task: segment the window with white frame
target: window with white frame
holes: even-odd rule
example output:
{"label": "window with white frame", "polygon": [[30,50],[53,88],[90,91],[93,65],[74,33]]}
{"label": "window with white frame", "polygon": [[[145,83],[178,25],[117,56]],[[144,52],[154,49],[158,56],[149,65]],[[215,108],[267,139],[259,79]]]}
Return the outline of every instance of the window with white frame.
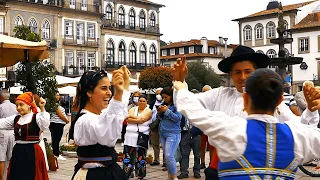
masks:
{"label": "window with white frame", "polygon": [[129,54],[129,66],[135,66],[136,64],[136,50],[137,52],[136,47],[134,43],[131,43]]}
{"label": "window with white frame", "polygon": [[112,7],[109,3],[106,7],[106,19],[108,20],[112,20],[112,17],[113,11]]}
{"label": "window with white frame", "polygon": [[156,55],[156,48],[154,44],[152,46],[151,44],[150,51],[150,63],[153,64],[157,64]]}
{"label": "window with white frame", "polygon": [[140,23],[140,29],[145,29],[146,23],[146,16],[144,11],[142,10],[141,10],[139,15]]}
{"label": "window with white frame", "polygon": [[135,18],[136,14],[135,16],[135,10],[132,8],[129,12],[129,24],[130,28],[135,28]]}
{"label": "window with white frame", "polygon": [[94,40],[95,36],[95,24],[89,24],[87,25],[88,31],[88,38],[93,38]]}
{"label": "window with white frame", "polygon": [[154,12],[152,12],[150,16],[150,23],[151,27],[155,27],[156,25],[156,17]]}
{"label": "window with white frame", "polygon": [[179,54],[184,54],[184,47],[180,47],[182,48],[179,48]]}
{"label": "window with white frame", "polygon": [[73,72],[73,68],[71,68],[71,65],[74,65],[74,55],[73,51],[66,51],[65,56],[65,63],[67,64],[65,64],[67,68],[67,74],[72,74]]}
{"label": "window with white frame", "polygon": [[65,35],[70,36],[74,35],[73,34],[73,22],[71,21],[65,21]]}
{"label": "window with white frame", "polygon": [[170,55],[175,55],[175,48],[171,48],[173,49],[170,49]]}
{"label": "window with white frame", "polygon": [[77,63],[80,75],[81,73],[82,75],[85,71],[85,52],[77,52]]}
{"label": "window with white frame", "polygon": [[168,50],[164,49],[162,51],[162,56],[167,56],[167,51]]}
{"label": "window with white frame", "polygon": [[123,7],[120,7],[119,9],[118,16],[118,20],[119,26],[124,26],[125,24],[125,12]]}
{"label": "window with white frame", "polygon": [[74,9],[75,7],[76,0],[70,0],[70,8]]}
{"label": "window with white frame", "polygon": [[126,60],[125,55],[126,48],[124,43],[122,40],[119,45],[119,51],[118,55],[119,55],[118,61],[119,65],[123,65],[126,64]]}
{"label": "window with white frame", "polygon": [[146,53],[147,55],[146,49],[146,45],[144,44],[143,43],[140,47],[140,61],[141,65],[146,65],[147,64]]}
{"label": "window with white frame", "polygon": [[114,44],[112,40],[109,40],[107,46],[107,64],[114,64],[114,53],[115,49],[114,48]]}
{"label": "window with white frame", "polygon": [[309,52],[309,37],[302,37],[304,38],[299,38],[299,53],[304,53]]}
{"label": "window with white frame", "polygon": [[263,39],[263,25],[259,23],[259,24],[256,25],[255,29],[256,39]]}
{"label": "window with white frame", "polygon": [[[285,30],[289,30],[288,29],[289,26],[287,21],[285,21],[284,28],[285,26]],[[285,37],[289,36],[288,35],[288,32],[286,31],[285,31],[283,35]]]}
{"label": "window with white frame", "polygon": [[94,52],[88,52],[88,60],[87,58],[88,62],[88,70],[94,70],[96,58],[96,53]]}
{"label": "window with white frame", "polygon": [[275,33],[276,27],[274,22],[268,22],[268,24],[266,26],[267,34],[267,38],[274,38],[276,36]]}
{"label": "window with white frame", "polygon": [[2,16],[0,16],[0,34],[3,34],[4,30],[4,17]]}
{"label": "window with white frame", "polygon": [[48,20],[45,20],[42,26],[42,39],[50,39],[50,31],[51,27],[50,29],[50,24]]}
{"label": "window with white frame", "polygon": [[86,10],[87,6],[87,0],[81,0],[81,4],[82,10]]}
{"label": "window with white frame", "polygon": [[189,49],[189,53],[194,53],[194,46],[190,46]]}
{"label": "window with white frame", "polygon": [[244,35],[245,39],[243,40],[248,41],[252,39],[252,29],[250,25],[246,25],[244,28]]}
{"label": "window with white frame", "polygon": [[22,18],[20,16],[16,16],[15,21],[15,26],[19,26],[24,24]]}
{"label": "window with white frame", "polygon": [[29,22],[29,28],[32,32],[36,32],[37,30],[37,23],[35,19],[33,18],[31,18]]}
{"label": "window with white frame", "polygon": [[270,58],[275,58],[277,55],[276,51],[273,49],[269,49],[266,53],[266,55]]}

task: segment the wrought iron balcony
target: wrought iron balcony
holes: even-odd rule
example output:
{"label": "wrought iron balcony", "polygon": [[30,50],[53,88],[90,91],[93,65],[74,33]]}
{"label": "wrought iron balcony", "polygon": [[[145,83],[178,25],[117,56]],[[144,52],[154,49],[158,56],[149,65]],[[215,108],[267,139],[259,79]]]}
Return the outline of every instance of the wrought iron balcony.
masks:
{"label": "wrought iron balcony", "polygon": [[156,67],[160,66],[160,64],[148,63],[131,63],[123,62],[125,63],[121,62],[113,62],[115,63],[108,61],[107,60],[105,64],[106,69],[115,69],[119,68],[124,65],[126,65],[128,69],[133,70],[144,70],[145,68],[152,67]]}
{"label": "wrought iron balcony", "polygon": [[81,46],[98,47],[99,45],[99,40],[101,39],[97,38],[93,38],[77,37],[76,38],[72,35],[65,35],[63,40],[63,44],[66,45],[74,45]]}
{"label": "wrought iron balcony", "polygon": [[136,24],[135,23],[135,27],[131,25],[127,24],[120,23],[118,22],[113,21],[115,20],[110,20],[102,18],[102,28],[113,29],[119,29],[128,30],[132,31],[139,32],[153,33],[160,34],[160,30],[158,25],[154,26],[146,26],[143,28],[142,28]]}

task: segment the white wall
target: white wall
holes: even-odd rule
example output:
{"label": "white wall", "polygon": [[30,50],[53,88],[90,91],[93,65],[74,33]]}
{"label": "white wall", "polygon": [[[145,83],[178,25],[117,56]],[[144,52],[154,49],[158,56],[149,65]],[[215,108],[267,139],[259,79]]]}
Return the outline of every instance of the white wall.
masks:
{"label": "white wall", "polygon": [[[114,43],[115,47],[115,60],[119,59],[118,58],[118,53],[120,41],[123,40],[125,43],[126,49],[126,53],[125,58],[126,56],[126,62],[129,62],[129,51],[131,42],[133,42],[136,44],[137,52],[136,50],[137,59],[137,63],[141,63],[140,60],[140,45],[144,42],[146,46],[147,50],[147,54],[146,59],[147,59],[147,63],[151,63],[150,60],[150,48],[153,43],[157,54],[156,55],[157,60],[159,57],[158,46],[158,42],[155,40],[151,40],[136,38],[129,37],[123,36],[110,35],[106,34],[104,37],[105,39],[105,43],[106,43],[105,47],[107,47],[107,42],[108,44],[109,39],[112,39]],[[107,49],[103,49],[105,50],[102,50],[103,54],[107,54]]]}
{"label": "white wall", "polygon": [[[306,62],[308,66],[308,70],[301,70],[300,68],[300,64],[298,65],[294,65],[293,68],[293,81],[298,81],[313,80],[313,75],[318,75],[318,63],[316,59],[314,58],[318,58],[320,57],[320,53],[318,51],[318,35],[320,35],[320,31],[315,31],[313,32],[294,33],[292,36],[293,38],[293,53],[294,53],[296,57],[303,57],[303,62]],[[301,37],[309,37],[309,44],[310,52],[308,53],[302,54],[298,54],[298,47],[299,49],[298,42],[299,44],[298,38],[300,38]]]}
{"label": "white wall", "polygon": [[[242,23],[241,26],[241,30],[240,28],[241,34],[241,38],[242,43],[240,44],[244,44],[245,35],[243,30],[246,25],[250,25],[252,29],[252,45],[255,46],[255,26],[259,23],[261,23],[263,26],[263,33],[264,45],[266,45],[267,41],[267,34],[266,27],[267,23],[271,21],[275,23],[275,24],[277,28],[278,18],[268,18],[270,19],[259,20],[248,22]],[[290,17],[288,16],[284,16],[284,20],[286,20],[290,29],[291,26],[290,21]],[[277,31],[276,33],[276,37],[278,37]]]}

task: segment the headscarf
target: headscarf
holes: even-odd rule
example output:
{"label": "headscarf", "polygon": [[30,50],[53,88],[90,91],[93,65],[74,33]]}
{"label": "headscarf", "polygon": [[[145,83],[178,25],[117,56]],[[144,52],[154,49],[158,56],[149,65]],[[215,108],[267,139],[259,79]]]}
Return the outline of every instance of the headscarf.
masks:
{"label": "headscarf", "polygon": [[28,105],[32,107],[31,108],[32,112],[36,114],[38,111],[37,112],[37,107],[35,103],[34,102],[33,94],[30,92],[26,92],[20,95],[16,98],[16,102],[18,100],[22,101]]}

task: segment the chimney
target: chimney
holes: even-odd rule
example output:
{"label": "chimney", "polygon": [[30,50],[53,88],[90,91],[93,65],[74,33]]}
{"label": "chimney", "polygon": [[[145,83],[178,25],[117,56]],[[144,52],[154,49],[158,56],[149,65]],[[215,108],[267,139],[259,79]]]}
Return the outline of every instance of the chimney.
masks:
{"label": "chimney", "polygon": [[202,49],[202,53],[208,54],[208,41],[206,37],[202,37],[201,40],[201,45],[203,46]]}
{"label": "chimney", "polygon": [[223,37],[219,36],[219,42],[220,44],[224,44]]}

